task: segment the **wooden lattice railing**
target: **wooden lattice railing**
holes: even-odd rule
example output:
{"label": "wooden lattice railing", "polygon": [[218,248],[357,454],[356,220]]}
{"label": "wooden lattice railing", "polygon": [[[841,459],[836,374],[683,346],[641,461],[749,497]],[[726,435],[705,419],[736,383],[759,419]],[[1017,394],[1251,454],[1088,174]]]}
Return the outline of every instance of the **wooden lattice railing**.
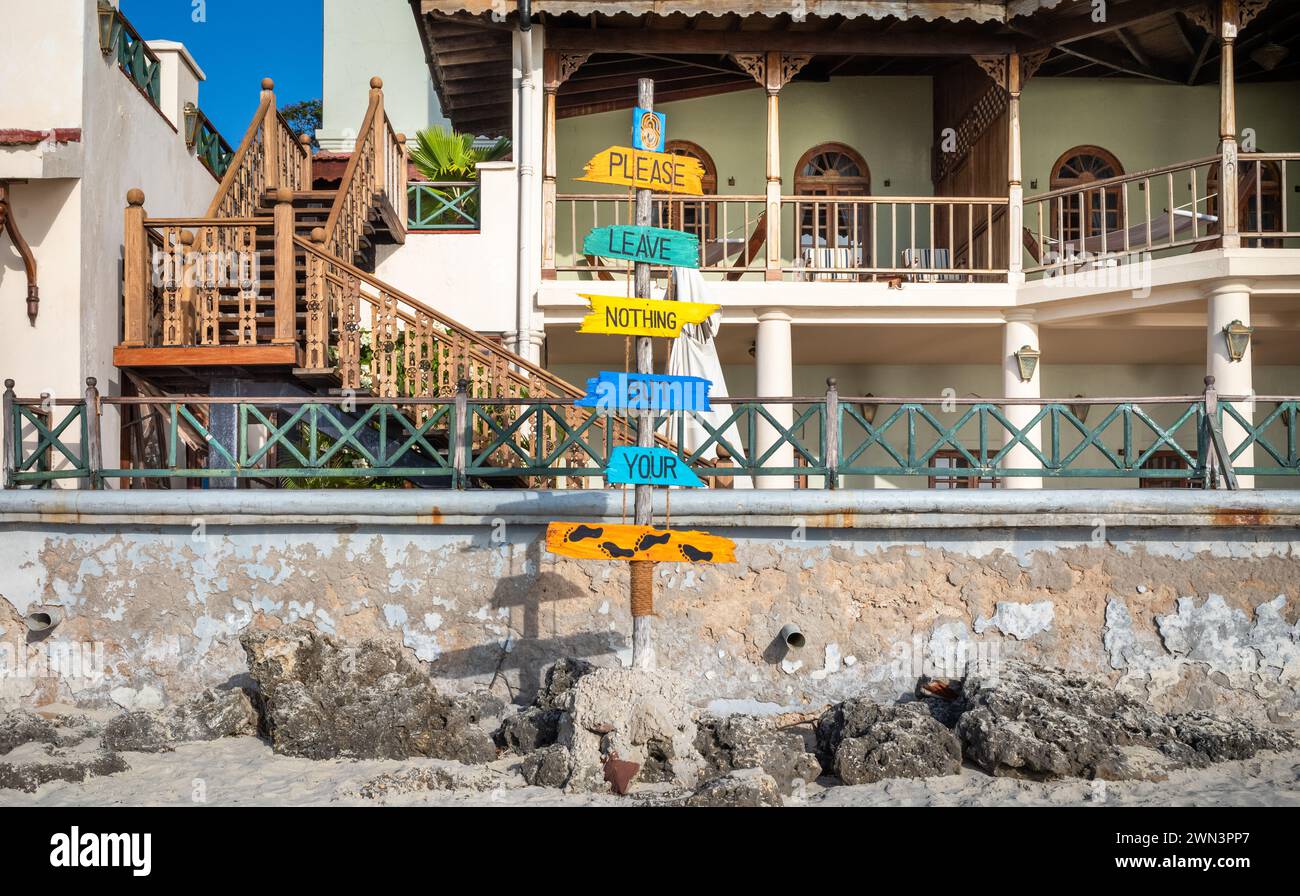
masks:
{"label": "wooden lattice railing", "polygon": [[325,246],[338,258],[351,261],[361,248],[369,218],[377,203],[387,203],[392,212],[394,225],[404,232],[406,225],[406,186],[407,154],[404,136],[395,131],[385,112],[381,78],[372,78],[367,112],[325,226]]}
{"label": "wooden lattice railing", "polygon": [[[323,243],[297,239],[296,244],[307,260],[307,291],[304,359],[309,372],[337,375],[342,389],[395,400],[412,419],[422,423],[433,409],[432,405],[403,405],[401,398],[451,398],[464,381],[468,397],[502,399],[571,399],[583,396],[583,390],[531,363],[480,334],[333,255]],[[539,438],[543,456],[572,457],[575,467],[581,450],[564,432],[585,429],[602,440],[606,425],[613,426],[615,442],[634,445],[635,435],[625,419],[611,418],[586,427],[593,410],[569,405],[558,406],[549,417],[524,420],[525,404],[500,404],[478,414],[472,428],[476,445],[497,438],[502,431],[518,430],[526,439]],[[518,452],[505,446],[491,456],[491,462],[504,468],[524,463]],[[661,437],[660,444],[672,448],[674,443]]]}
{"label": "wooden lattice railing", "polygon": [[205,218],[247,218],[256,216],[268,191],[281,186],[300,192],[311,188],[311,155],[307,145],[292,130],[276,108],[273,80],[263,79],[260,104],[206,212]]}
{"label": "wooden lattice railing", "polygon": [[[204,218],[152,219],[146,215],[140,190],[129,193],[124,235],[126,319],[124,345],[134,347],[296,345],[301,375],[352,393],[392,399],[413,421],[426,421],[435,405],[402,399],[452,398],[463,382],[467,396],[517,402],[477,407],[472,427],[475,443],[515,444],[500,434],[531,442],[560,466],[581,454],[574,431],[604,438],[608,426],[615,441],[630,445],[633,435],[624,420],[602,418],[592,425],[592,411],[566,404],[563,410],[525,420],[520,416],[529,401],[573,400],[583,391],[357,267],[373,214],[392,215],[389,224],[404,233],[407,219],[406,141],[385,116],[381,81],[375,78],[364,123],[325,224],[308,239],[297,236],[291,194],[311,188],[310,155],[277,113],[270,81],[265,80],[261,103]],[[525,463],[516,447],[493,450],[486,462],[515,468]],[[273,258],[274,272],[257,268],[263,257]],[[306,282],[299,285],[293,273],[301,260]],[[268,238],[274,246],[274,255],[265,255]],[[263,206],[274,197],[273,215]]]}
{"label": "wooden lattice railing", "polygon": [[[181,346],[254,345],[271,342],[275,325],[273,297],[265,288],[256,245],[258,231],[272,227],[272,218],[143,219],[140,231],[150,270],[141,285],[128,264],[127,297],[143,288],[145,299],[135,313],[144,319],[137,324],[128,301],[128,331],[137,330],[145,336],[141,345],[173,347]],[[131,208],[127,216],[144,212]]]}

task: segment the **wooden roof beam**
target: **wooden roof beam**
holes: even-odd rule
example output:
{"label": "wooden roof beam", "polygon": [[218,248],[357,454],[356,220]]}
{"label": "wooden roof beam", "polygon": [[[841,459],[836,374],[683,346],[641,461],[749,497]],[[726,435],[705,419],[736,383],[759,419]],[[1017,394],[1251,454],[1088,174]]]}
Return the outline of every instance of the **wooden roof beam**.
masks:
{"label": "wooden roof beam", "polygon": [[1132,0],[1122,5],[1111,2],[1104,21],[1095,23],[1090,15],[1039,24],[1022,18],[1013,19],[1009,24],[1012,29],[1032,37],[1037,41],[1037,45],[1024,49],[1031,50],[1063,45],[1111,33],[1151,19],[1168,15],[1173,12],[1201,5],[1206,0]]}
{"label": "wooden roof beam", "polygon": [[1115,52],[1103,44],[1092,41],[1081,41],[1063,45],[1058,48],[1064,52],[1082,59],[1090,61],[1121,74],[1150,79],[1158,82],[1180,84],[1183,80],[1162,68],[1156,69],[1145,66],[1121,54]]}
{"label": "wooden roof beam", "polygon": [[665,31],[641,29],[596,29],[553,27],[547,31],[547,43],[552,49],[603,52],[624,52],[654,54],[717,54],[775,51],[832,55],[949,56],[976,55],[1005,55],[1019,50],[1026,41],[1013,35],[984,34],[955,35],[937,32],[917,33],[838,32],[834,33],[787,31]]}
{"label": "wooden roof beam", "polygon": [[[685,81],[697,81],[703,78],[721,78],[718,73],[688,68],[677,68],[673,74],[632,72],[615,76],[605,76],[587,79],[570,79],[559,88],[558,95],[564,97],[603,92],[611,89],[635,87],[641,77],[653,76],[657,92],[664,85]],[[742,72],[729,72],[728,79],[747,77]]]}
{"label": "wooden roof beam", "polygon": [[[747,81],[753,81],[746,75],[738,73],[733,79],[721,79],[719,75],[710,73],[697,74],[669,80],[656,78],[656,103],[673,93],[692,88]],[[598,103],[608,99],[614,99],[628,94],[627,87],[607,86],[596,87],[586,90],[569,91],[562,88],[558,95],[560,103]]]}

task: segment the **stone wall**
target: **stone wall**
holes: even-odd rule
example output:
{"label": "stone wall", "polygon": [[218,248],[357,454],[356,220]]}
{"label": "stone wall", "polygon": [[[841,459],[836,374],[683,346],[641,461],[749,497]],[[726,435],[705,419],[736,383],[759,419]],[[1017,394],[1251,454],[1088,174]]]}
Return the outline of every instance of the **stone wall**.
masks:
{"label": "stone wall", "polygon": [[[1300,673],[1300,500],[1290,494],[1139,492],[1072,493],[794,492],[674,494],[673,526],[706,528],[737,540],[736,565],[662,564],[656,569],[658,664],[686,674],[694,699],[717,709],[806,710],[856,694],[890,700],[911,691],[919,674],[949,676],[1015,656],[1079,671],[1103,672],[1162,709],[1226,708],[1284,716],[1296,710]],[[489,687],[505,700],[530,698],[547,663],[571,655],[612,667],[631,658],[627,565],[556,558],[541,547],[546,519],[620,520],[617,492],[247,492],[61,493],[7,492],[0,499],[0,708],[58,702],[143,708],[170,702],[248,673],[240,631],[301,621],[349,642],[378,635],[402,642],[449,691]],[[27,632],[25,614],[52,605],[65,617],[43,640]],[[798,624],[808,643],[789,651],[775,637],[785,623]]]}

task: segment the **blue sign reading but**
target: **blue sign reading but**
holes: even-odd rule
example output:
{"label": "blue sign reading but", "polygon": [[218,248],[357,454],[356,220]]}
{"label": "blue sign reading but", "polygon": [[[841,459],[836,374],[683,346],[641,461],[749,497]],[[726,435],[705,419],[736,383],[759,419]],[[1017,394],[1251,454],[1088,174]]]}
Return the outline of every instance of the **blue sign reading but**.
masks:
{"label": "blue sign reading but", "polygon": [[712,381],[699,377],[601,371],[598,376],[587,380],[587,394],[575,401],[575,406],[595,408],[608,414],[618,411],[710,411],[709,392]]}

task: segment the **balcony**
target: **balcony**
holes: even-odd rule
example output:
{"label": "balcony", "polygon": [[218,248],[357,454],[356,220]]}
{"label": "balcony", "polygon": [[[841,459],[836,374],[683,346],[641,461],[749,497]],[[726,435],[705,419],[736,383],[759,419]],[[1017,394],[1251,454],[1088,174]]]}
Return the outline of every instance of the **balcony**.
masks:
{"label": "balcony", "polygon": [[[731,281],[747,279],[804,282],[1005,282],[1007,278],[1006,249],[1007,197],[876,197],[799,195],[781,196],[779,228],[768,228],[765,197],[755,195],[686,197],[661,195],[654,199],[655,223],[691,232],[700,237],[699,266],[708,279]],[[595,280],[623,279],[630,268],[581,253],[583,237],[595,227],[631,223],[627,199],[606,194],[562,194],[556,198],[555,270],[560,279]],[[767,252],[770,239],[779,249],[775,254]]]}

